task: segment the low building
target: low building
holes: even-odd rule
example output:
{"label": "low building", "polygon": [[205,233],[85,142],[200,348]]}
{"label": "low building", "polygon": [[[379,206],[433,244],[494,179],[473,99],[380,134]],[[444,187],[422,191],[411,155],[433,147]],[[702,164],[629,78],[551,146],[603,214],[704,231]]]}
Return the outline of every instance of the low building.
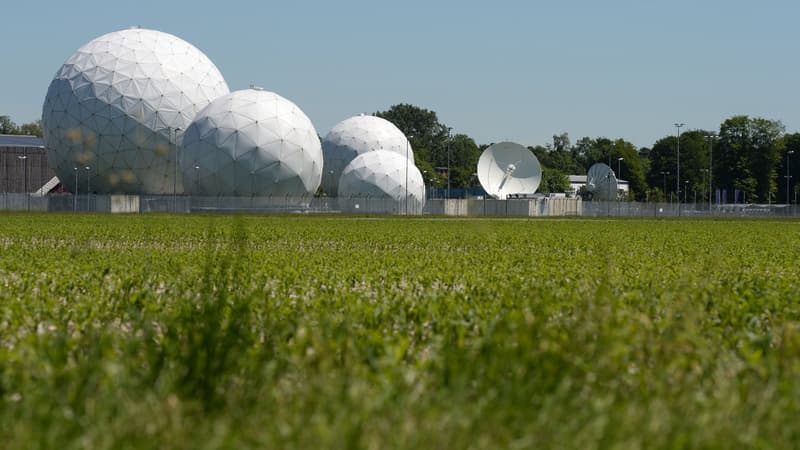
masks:
{"label": "low building", "polygon": [[[52,186],[55,174],[49,167],[47,161],[47,152],[42,139],[36,136],[24,135],[0,135],[0,191],[11,193],[37,193],[45,185]],[[57,182],[48,192],[57,187]]]}
{"label": "low building", "polygon": [[[569,175],[570,188],[575,192],[579,192],[580,188],[586,185],[587,175]],[[617,179],[618,187],[618,191],[623,198],[627,196],[629,192],[629,183],[627,180],[623,180]]]}

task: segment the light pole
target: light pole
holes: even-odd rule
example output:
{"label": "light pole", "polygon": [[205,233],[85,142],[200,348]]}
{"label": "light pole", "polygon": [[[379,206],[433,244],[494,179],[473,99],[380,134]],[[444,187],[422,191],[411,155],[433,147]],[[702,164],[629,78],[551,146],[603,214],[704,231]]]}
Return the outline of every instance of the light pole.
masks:
{"label": "light pole", "polygon": [[705,136],[709,143],[709,166],[708,170],[709,174],[709,183],[708,181],[709,189],[709,211],[711,208],[712,203],[713,185],[713,140],[717,137],[712,134]]}
{"label": "light pole", "polygon": [[427,174],[427,170],[422,170],[423,185],[425,189],[426,198],[427,198],[428,190],[427,188],[428,184]]}
{"label": "light pole", "polygon": [[200,195],[198,194],[199,184],[199,172],[200,166],[196,164],[195,165],[194,167],[195,171],[195,182],[194,195]]}
{"label": "light pole", "polygon": [[688,187],[689,180],[685,180],[684,183],[685,183],[684,194],[684,203],[687,203]]}
{"label": "light pole", "polygon": [[447,129],[448,133],[447,146],[447,198],[450,198],[450,191],[451,181],[450,177],[451,163],[451,130],[452,130],[449,126]]}
{"label": "light pole", "polygon": [[624,157],[619,157],[618,160],[618,177],[620,180],[622,179],[621,174],[621,161],[624,160]]}
{"label": "light pole", "polygon": [[84,169],[86,170],[87,176],[87,211],[90,211],[90,166],[85,166]]}
{"label": "light pole", "polygon": [[674,125],[677,129],[677,170],[676,175],[677,179],[676,183],[678,203],[678,214],[680,217],[680,195],[679,197],[680,191],[680,129],[686,124],[682,123],[675,123]]}
{"label": "light pole", "polygon": [[410,144],[409,140],[414,137],[410,135],[407,137],[406,144],[406,151],[405,174],[405,194],[404,205],[405,215],[408,215],[408,175],[409,153]]}
{"label": "light pole", "polygon": [[79,168],[75,167],[73,168],[75,175],[75,188],[73,206],[74,212],[77,212],[77,208],[78,186],[78,169]]}
{"label": "light pole", "polygon": [[786,162],[787,173],[786,176],[786,204],[789,205],[790,201],[790,186],[791,182],[790,169],[789,171],[790,166],[790,162],[789,155],[793,154],[794,150],[787,151]]}
{"label": "light pole", "polygon": [[[254,201],[255,191],[255,171],[251,166],[250,177],[250,188],[251,204],[251,208],[253,207]],[[271,193],[270,196],[271,198]]]}
{"label": "light pole", "polygon": [[30,194],[28,191],[28,182],[27,159],[27,155],[19,155],[18,159],[23,161],[24,181],[24,190],[27,195],[27,210],[30,211]]}
{"label": "light pole", "polygon": [[[702,183],[703,188],[701,200],[703,198],[705,198],[705,192],[704,192],[706,188],[705,178],[707,173],[709,172],[709,169],[701,169],[701,172],[703,176],[703,185]],[[711,201],[710,200],[711,198],[709,194],[709,202]],[[709,204],[709,208],[710,206],[710,202]]]}
{"label": "light pole", "polygon": [[179,160],[178,155],[179,147],[177,141],[178,133],[182,130],[179,127],[174,129],[168,128],[169,141],[171,145],[173,145],[175,150],[174,167],[173,190],[173,212],[177,212],[177,188],[178,168]]}

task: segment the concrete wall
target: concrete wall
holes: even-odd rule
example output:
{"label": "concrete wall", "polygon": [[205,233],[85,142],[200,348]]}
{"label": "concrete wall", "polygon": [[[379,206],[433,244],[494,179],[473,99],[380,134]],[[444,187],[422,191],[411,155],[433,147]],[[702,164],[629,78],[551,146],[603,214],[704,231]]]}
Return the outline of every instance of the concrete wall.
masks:
{"label": "concrete wall", "polygon": [[140,196],[120,195],[94,195],[88,196],[82,195],[78,196],[68,195],[54,195],[39,197],[22,193],[5,193],[0,195],[0,210],[11,211],[58,212],[84,212],[88,211],[106,213],[136,213],[140,211],[139,204]]}
{"label": "concrete wall", "polygon": [[577,198],[545,198],[500,200],[488,198],[490,199],[429,199],[426,204],[424,214],[452,216],[521,216],[525,217],[540,216],[551,216],[582,215],[582,201]]}
{"label": "concrete wall", "polygon": [[[774,204],[770,205],[734,204],[720,205],[696,204],[644,203],[630,202],[583,202],[579,199],[559,198],[538,198],[505,200],[485,199],[428,199],[422,214],[442,216],[535,217],[575,216],[588,217],[706,217],[800,217],[800,205]],[[109,195],[80,195],[58,194],[39,197],[22,193],[0,193],[0,211],[69,212],[131,213],[170,212],[187,213],[196,212],[246,213],[341,213],[338,198],[285,197],[212,197]],[[353,213],[364,214],[403,214],[390,209],[392,205],[370,199],[368,204],[359,199],[360,208]]]}

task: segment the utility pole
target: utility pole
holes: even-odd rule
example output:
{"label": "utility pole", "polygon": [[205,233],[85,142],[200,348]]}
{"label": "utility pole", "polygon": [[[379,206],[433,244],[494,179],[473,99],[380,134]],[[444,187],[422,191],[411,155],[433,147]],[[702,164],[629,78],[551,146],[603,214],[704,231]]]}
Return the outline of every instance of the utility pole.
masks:
{"label": "utility pole", "polygon": [[787,170],[786,179],[786,205],[788,206],[790,202],[790,191],[791,179],[789,167],[790,167],[790,161],[789,156],[794,153],[794,150],[787,151],[786,166]]}
{"label": "utility pole", "polygon": [[686,124],[682,123],[675,123],[674,125],[677,129],[677,168],[676,177],[677,175],[676,187],[677,191],[678,215],[679,217],[681,214],[680,195],[680,129]]}

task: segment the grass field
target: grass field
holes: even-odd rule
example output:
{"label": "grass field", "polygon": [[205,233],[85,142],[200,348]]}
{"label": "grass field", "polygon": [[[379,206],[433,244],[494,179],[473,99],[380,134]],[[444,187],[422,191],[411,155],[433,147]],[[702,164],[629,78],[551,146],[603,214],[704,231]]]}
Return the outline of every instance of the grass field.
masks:
{"label": "grass field", "polygon": [[438,448],[796,448],[800,442],[800,221],[484,220],[318,217],[146,216],[1,214],[0,219],[0,444],[4,448]]}

